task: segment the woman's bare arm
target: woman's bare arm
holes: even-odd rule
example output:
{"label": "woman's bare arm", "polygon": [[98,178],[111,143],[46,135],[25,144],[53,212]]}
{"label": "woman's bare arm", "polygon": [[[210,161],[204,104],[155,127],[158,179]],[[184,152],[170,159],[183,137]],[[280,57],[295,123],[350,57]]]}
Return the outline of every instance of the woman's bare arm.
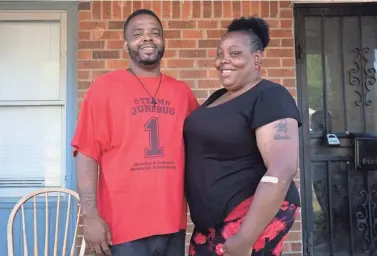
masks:
{"label": "woman's bare arm", "polygon": [[[258,186],[251,205],[246,217],[241,226],[239,234],[253,244],[275,216],[280,208],[284,200],[292,180],[297,172],[298,154],[299,148],[298,143],[299,137],[298,128],[298,124],[296,120],[291,118],[287,118],[273,122],[261,127],[256,130],[257,144],[263,158],[267,170],[266,177],[267,182],[260,182]],[[278,181],[276,184],[273,181]],[[267,181],[272,180],[272,182]]]}

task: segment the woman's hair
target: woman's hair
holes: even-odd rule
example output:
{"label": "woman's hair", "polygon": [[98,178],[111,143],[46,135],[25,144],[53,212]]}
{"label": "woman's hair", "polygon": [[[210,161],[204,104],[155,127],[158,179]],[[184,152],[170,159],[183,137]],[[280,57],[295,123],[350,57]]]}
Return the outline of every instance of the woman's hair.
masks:
{"label": "woman's hair", "polygon": [[254,51],[263,51],[267,47],[270,40],[269,31],[269,26],[266,21],[261,18],[255,17],[250,17],[246,18],[242,17],[238,19],[234,19],[227,29],[227,32],[243,31],[247,33],[251,36],[251,45]]}

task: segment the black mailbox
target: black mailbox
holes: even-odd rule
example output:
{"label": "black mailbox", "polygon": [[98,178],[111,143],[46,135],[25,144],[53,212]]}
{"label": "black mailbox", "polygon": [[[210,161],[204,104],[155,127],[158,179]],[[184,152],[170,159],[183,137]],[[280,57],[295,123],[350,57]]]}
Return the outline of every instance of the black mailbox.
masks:
{"label": "black mailbox", "polygon": [[362,133],[358,134],[352,134],[354,138],[355,144],[354,142],[355,150],[355,169],[362,171],[377,171],[377,133]]}

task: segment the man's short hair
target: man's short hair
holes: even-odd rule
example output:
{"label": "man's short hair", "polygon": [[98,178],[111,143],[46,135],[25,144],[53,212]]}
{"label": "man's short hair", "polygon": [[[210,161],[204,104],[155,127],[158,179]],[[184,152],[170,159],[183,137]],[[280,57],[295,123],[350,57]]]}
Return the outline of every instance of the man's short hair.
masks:
{"label": "man's short hair", "polygon": [[161,27],[163,29],[161,21],[156,14],[152,11],[148,9],[139,9],[135,11],[126,19],[126,20],[124,24],[124,39],[126,39],[126,32],[128,25],[132,19],[140,15],[148,15],[153,17],[157,20]]}

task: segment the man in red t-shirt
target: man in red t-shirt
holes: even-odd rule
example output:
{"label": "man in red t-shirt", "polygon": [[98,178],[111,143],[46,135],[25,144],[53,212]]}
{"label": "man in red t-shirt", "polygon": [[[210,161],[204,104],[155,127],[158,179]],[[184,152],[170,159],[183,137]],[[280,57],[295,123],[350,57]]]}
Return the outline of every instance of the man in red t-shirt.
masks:
{"label": "man in red t-shirt", "polygon": [[84,223],[84,236],[88,246],[97,252],[115,256],[149,256],[153,255],[172,256],[184,256],[184,251],[187,207],[184,197],[184,155],[183,126],[185,118],[198,106],[198,102],[187,85],[160,73],[160,62],[164,52],[163,28],[158,17],[150,10],[142,9],[135,12],[126,20],[124,28],[125,40],[125,48],[132,60],[128,70],[122,69],[105,74],[94,81],[88,90],[84,98],[76,131],[72,143],[77,161],[78,192],[80,196]]}

